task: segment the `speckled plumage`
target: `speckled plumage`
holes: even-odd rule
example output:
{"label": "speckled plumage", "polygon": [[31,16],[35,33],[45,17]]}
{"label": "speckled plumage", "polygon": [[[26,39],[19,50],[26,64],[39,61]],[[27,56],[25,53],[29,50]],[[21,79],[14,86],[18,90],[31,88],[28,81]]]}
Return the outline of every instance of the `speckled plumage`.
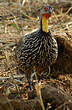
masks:
{"label": "speckled plumage", "polygon": [[42,31],[42,29],[40,29],[36,31],[21,38],[17,45],[16,52],[16,56],[19,68],[23,71],[24,71],[25,74],[27,78],[30,78],[31,74],[33,71],[33,67],[35,67],[37,72],[37,74],[39,74],[44,71],[44,70],[48,68],[48,66],[52,65],[56,60],[58,55],[58,48],[57,43],[53,36],[52,36],[50,32],[47,33]]}

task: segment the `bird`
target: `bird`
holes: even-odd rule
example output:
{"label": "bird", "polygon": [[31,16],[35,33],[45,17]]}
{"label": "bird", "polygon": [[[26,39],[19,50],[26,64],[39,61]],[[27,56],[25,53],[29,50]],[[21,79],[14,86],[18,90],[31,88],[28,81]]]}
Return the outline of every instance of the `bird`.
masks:
{"label": "bird", "polygon": [[54,63],[55,63],[58,55],[58,47],[57,43],[55,39],[52,35],[49,29],[48,28],[48,20],[51,16],[53,11],[53,9],[50,5],[46,4],[48,5],[43,6],[40,12],[40,25],[39,29],[34,32],[31,33],[21,37],[17,44],[16,51],[16,57],[18,65],[18,68],[23,71],[28,81],[30,88],[31,89],[32,89],[31,82],[31,75],[34,71],[34,67],[35,69],[37,74],[40,74],[42,72]]}

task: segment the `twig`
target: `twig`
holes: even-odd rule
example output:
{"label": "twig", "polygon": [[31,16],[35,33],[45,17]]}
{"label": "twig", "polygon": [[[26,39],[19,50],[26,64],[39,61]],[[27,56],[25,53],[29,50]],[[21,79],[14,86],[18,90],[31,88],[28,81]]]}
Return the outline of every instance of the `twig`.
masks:
{"label": "twig", "polygon": [[55,12],[53,12],[53,15],[56,19],[58,22],[58,18]]}
{"label": "twig", "polygon": [[65,14],[67,15],[72,9],[72,7],[70,7]]}
{"label": "twig", "polygon": [[59,106],[55,109],[53,110],[58,110],[65,106],[65,105],[69,103],[70,102],[65,102]]}
{"label": "twig", "polygon": [[24,4],[26,0],[23,0],[22,3],[22,8]]}
{"label": "twig", "polygon": [[40,102],[43,110],[45,110],[45,108],[43,102],[42,96],[41,93],[41,89],[38,83],[38,80],[36,72],[36,68],[34,66],[34,72],[37,82],[37,86],[35,86],[35,90],[36,88],[37,96],[38,94],[40,98]]}
{"label": "twig", "polygon": [[[25,77],[25,75],[16,75],[18,76],[13,76],[15,80],[16,79],[19,80]],[[7,80],[11,79],[10,75],[9,77],[0,77],[0,81],[4,80],[2,81]]]}
{"label": "twig", "polygon": [[22,13],[25,17],[31,20],[37,20],[37,18],[34,18],[29,16],[24,13]]}
{"label": "twig", "polygon": [[0,56],[0,60],[5,59],[5,56]]}

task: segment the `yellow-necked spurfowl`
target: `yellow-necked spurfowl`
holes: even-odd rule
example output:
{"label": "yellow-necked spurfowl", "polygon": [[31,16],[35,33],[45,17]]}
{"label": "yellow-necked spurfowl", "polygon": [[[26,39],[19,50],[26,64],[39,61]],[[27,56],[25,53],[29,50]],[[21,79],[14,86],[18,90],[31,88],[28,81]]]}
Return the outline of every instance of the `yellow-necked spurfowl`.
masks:
{"label": "yellow-necked spurfowl", "polygon": [[51,65],[54,63],[55,63],[56,60],[58,55],[58,48],[57,43],[53,36],[52,36],[50,31],[48,29],[48,20],[51,15],[53,10],[52,10],[51,6],[47,5],[43,7],[40,13],[40,28],[36,31],[32,33],[22,37],[19,41],[16,48],[16,56],[18,64],[18,67],[23,71],[24,71],[25,74],[28,80],[29,86],[30,84],[30,89],[32,89],[30,82],[31,73],[34,71],[33,68],[34,67],[36,68],[36,72],[39,74],[49,67]]}

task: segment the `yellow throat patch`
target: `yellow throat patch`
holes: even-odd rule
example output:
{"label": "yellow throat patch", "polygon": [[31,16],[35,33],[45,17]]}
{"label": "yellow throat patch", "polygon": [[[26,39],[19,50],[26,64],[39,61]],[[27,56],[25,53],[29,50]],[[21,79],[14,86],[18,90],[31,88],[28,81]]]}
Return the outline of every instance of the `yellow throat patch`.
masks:
{"label": "yellow throat patch", "polygon": [[42,16],[42,29],[44,32],[48,32],[48,19],[44,16]]}

